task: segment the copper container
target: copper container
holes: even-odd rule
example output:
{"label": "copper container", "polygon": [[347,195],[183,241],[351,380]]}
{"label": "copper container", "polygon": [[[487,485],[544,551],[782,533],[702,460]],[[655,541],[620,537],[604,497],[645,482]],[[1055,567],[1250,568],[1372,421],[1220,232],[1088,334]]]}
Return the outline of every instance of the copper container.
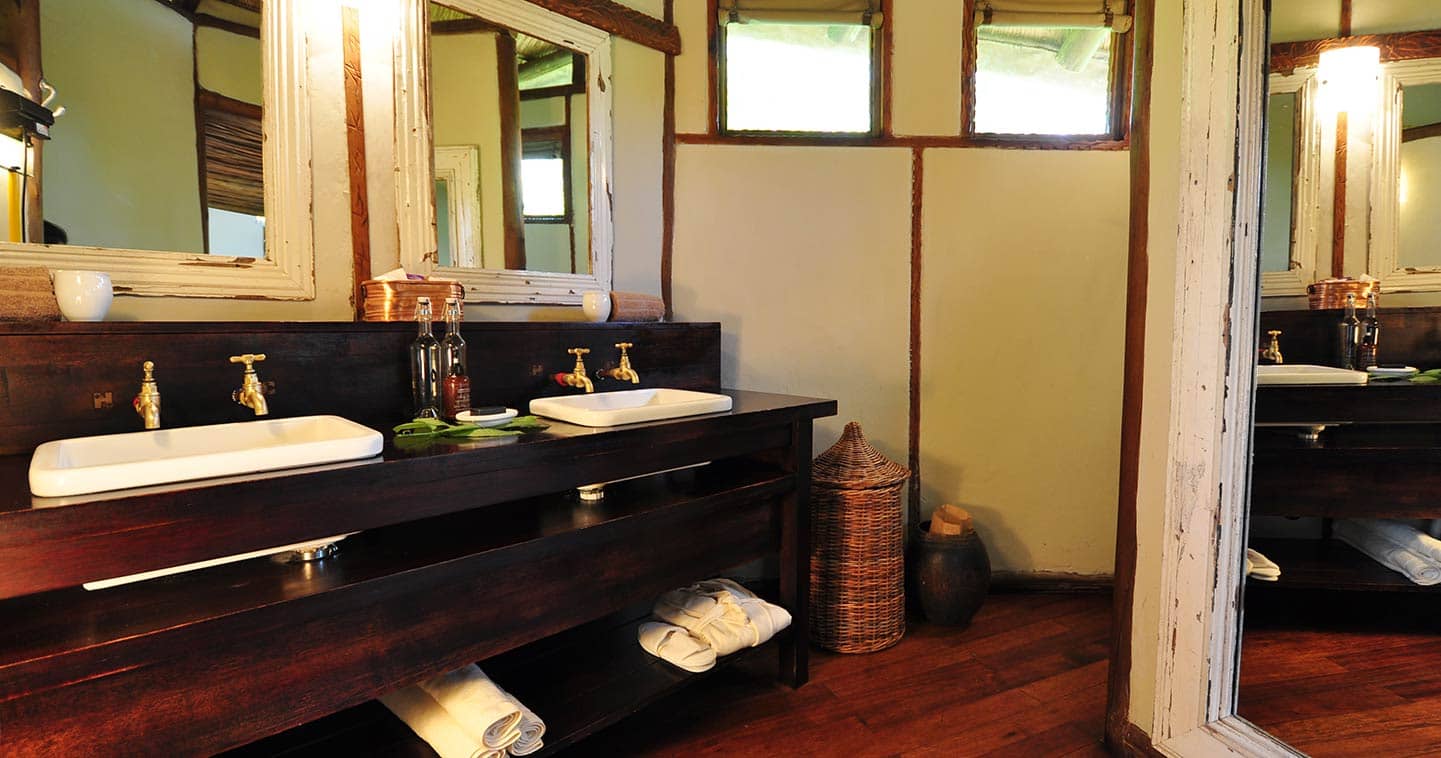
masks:
{"label": "copper container", "polygon": [[1347,278],[1321,280],[1307,286],[1307,290],[1310,310],[1341,309],[1345,307],[1347,294],[1356,295],[1356,308],[1365,308],[1373,291],[1379,293],[1380,289],[1380,282],[1375,280],[1360,280]]}
{"label": "copper container", "polygon": [[415,320],[417,299],[421,297],[430,297],[434,314],[439,319],[443,313],[443,304],[446,298],[453,297],[464,301],[464,288],[459,282],[431,281],[393,281],[367,280],[362,282],[363,302],[362,320],[383,322],[402,321],[411,321]]}

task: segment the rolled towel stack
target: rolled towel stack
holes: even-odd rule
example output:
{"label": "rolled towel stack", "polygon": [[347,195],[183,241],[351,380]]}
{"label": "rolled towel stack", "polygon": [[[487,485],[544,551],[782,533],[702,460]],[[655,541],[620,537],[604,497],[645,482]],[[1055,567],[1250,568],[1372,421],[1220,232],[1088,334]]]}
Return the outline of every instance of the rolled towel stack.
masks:
{"label": "rolled towel stack", "polygon": [[1275,563],[1259,552],[1247,547],[1245,562],[1246,576],[1263,581],[1278,581],[1281,574],[1279,565]]}
{"label": "rolled towel stack", "polygon": [[688,671],[704,671],[714,666],[715,658],[763,644],[790,624],[791,616],[785,609],[765,601],[735,582],[724,578],[709,580],[666,593],[657,600],[652,612],[657,620],[644,623],[638,628],[638,640],[645,651]]}
{"label": "rolled towel stack", "polygon": [[1402,522],[1386,520],[1362,520],[1345,519],[1334,522],[1333,535],[1387,567],[1404,575],[1415,584],[1429,586],[1441,583],[1441,542]]}
{"label": "rolled towel stack", "polygon": [[544,722],[516,699],[489,679],[479,667],[472,664],[386,695],[380,700],[443,758],[499,758],[507,754],[519,756],[533,753],[543,748]]}

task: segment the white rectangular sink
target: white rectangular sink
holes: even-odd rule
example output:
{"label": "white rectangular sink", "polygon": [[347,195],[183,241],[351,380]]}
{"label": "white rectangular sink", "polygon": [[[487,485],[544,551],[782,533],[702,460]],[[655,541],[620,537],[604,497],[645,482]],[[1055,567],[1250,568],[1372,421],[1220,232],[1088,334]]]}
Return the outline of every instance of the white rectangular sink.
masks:
{"label": "white rectangular sink", "polygon": [[1368,374],[1363,371],[1356,371],[1326,366],[1299,364],[1285,364],[1281,365],[1262,365],[1257,367],[1257,385],[1363,385],[1368,383]]}
{"label": "white rectangular sink", "polygon": [[593,427],[607,427],[729,411],[732,407],[732,398],[726,395],[675,389],[640,389],[531,400],[529,408],[531,413],[582,426]]}
{"label": "white rectangular sink", "polygon": [[381,433],[337,416],[326,415],[264,420],[67,439],[44,443],[35,450],[28,473],[32,494],[42,497],[61,497],[175,482],[322,464],[376,456],[384,446]]}

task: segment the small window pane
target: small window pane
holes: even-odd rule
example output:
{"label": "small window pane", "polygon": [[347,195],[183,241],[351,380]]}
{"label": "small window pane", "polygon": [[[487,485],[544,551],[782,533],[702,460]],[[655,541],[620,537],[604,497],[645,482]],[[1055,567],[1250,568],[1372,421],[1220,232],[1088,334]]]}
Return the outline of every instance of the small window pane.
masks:
{"label": "small window pane", "polygon": [[1107,29],[1086,29],[984,25],[977,28],[977,68],[975,78],[975,132],[994,134],[1101,135],[1110,134],[1110,63],[1113,33]]}
{"label": "small window pane", "polygon": [[872,130],[871,83],[872,30],[869,26],[750,22],[725,24],[725,119],[727,131],[821,132],[826,133],[867,133]]}
{"label": "small window pane", "polygon": [[560,217],[565,215],[564,160],[557,158],[527,158],[522,161],[522,197],[523,215],[533,217]]}
{"label": "small window pane", "polygon": [[255,258],[260,259],[265,257],[265,217],[241,213],[212,207],[208,209],[209,252],[214,255]]}

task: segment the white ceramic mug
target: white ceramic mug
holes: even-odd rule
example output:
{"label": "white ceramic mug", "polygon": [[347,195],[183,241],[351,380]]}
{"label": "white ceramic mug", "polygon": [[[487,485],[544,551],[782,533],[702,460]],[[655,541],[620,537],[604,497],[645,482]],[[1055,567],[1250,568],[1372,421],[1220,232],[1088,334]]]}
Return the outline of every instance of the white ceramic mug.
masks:
{"label": "white ceramic mug", "polygon": [[612,306],[610,292],[602,290],[585,291],[582,296],[582,310],[591,322],[606,322],[610,317]]}
{"label": "white ceramic mug", "polygon": [[111,278],[107,273],[96,271],[70,270],[57,270],[52,273],[55,294],[62,314],[68,321],[103,321],[113,300],[113,290]]}

